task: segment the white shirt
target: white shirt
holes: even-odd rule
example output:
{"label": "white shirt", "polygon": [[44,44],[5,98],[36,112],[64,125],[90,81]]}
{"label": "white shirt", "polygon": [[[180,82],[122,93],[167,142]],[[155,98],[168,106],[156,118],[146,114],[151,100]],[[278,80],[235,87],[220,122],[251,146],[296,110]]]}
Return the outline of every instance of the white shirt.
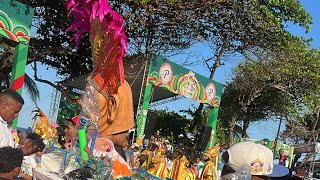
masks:
{"label": "white shirt", "polygon": [[10,128],[6,121],[3,120],[1,116],[0,117],[0,148],[2,147],[9,146],[14,148],[15,146]]}

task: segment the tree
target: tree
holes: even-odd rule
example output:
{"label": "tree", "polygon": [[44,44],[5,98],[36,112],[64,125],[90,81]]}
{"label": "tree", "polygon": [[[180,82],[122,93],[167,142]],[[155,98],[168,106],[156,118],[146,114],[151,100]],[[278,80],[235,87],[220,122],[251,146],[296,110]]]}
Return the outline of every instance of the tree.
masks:
{"label": "tree", "polygon": [[167,139],[174,144],[178,144],[180,140],[179,141],[178,135],[182,134],[183,136],[183,142],[185,142],[184,146],[190,146],[192,145],[192,141],[186,137],[187,133],[190,132],[190,127],[191,123],[190,119],[187,119],[186,116],[183,116],[177,113],[172,111],[170,112],[166,110],[158,110],[156,111],[155,111],[157,115],[157,120],[155,128],[156,130],[160,130],[161,128],[161,136],[162,136]]}
{"label": "tree", "polygon": [[[283,116],[287,119],[298,123],[305,116],[305,112],[311,112],[315,113],[318,106],[319,98],[319,58],[319,50],[308,49],[308,44],[303,44],[297,40],[290,43],[285,50],[271,51],[264,51],[259,53],[256,51],[255,56],[251,55],[247,60],[236,68],[234,78],[228,84],[222,97],[220,118],[229,123],[230,142],[233,137],[233,129],[238,121],[244,121],[244,133],[250,121],[264,119],[272,117]],[[292,125],[295,124],[290,121]]]}
{"label": "tree", "polygon": [[[195,13],[201,15],[197,21],[195,22],[199,35],[208,43],[212,50],[212,56],[202,59],[210,73],[209,78],[213,79],[217,68],[224,64],[224,61],[230,61],[233,57],[237,57],[245,55],[252,50],[259,49],[267,50],[278,49],[284,49],[288,42],[298,39],[284,29],[283,23],[289,21],[299,25],[309,31],[312,21],[310,16],[303,8],[299,2],[295,0],[286,1],[260,0],[242,1],[244,0],[237,0],[235,1],[212,1],[206,2],[211,5],[199,7]],[[203,104],[200,104],[196,112],[196,118],[203,108]],[[198,124],[198,119],[195,119],[194,125]],[[301,43],[305,42],[301,39]]]}

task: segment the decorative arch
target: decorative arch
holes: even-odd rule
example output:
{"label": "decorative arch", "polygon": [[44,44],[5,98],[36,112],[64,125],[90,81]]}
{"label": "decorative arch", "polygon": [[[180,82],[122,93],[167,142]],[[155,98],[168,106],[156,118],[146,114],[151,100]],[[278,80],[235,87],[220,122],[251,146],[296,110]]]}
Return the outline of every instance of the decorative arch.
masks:
{"label": "decorative arch", "polygon": [[137,143],[141,144],[144,137],[144,133],[147,116],[149,108],[152,90],[155,86],[163,88],[168,90],[176,94],[183,95],[184,97],[192,99],[196,101],[210,105],[211,109],[209,114],[208,125],[212,127],[211,137],[207,147],[211,147],[215,144],[216,140],[215,136],[216,132],[217,121],[218,111],[220,106],[221,96],[223,89],[223,85],[215,81],[211,80],[207,78],[168,60],[160,56],[154,55],[150,65],[148,74],[144,96],[144,99],[141,111],[136,121],[137,125]]}
{"label": "decorative arch", "polygon": [[[34,14],[34,9],[31,7],[15,1],[11,0],[0,0],[0,36],[9,39],[13,41],[18,42],[18,44],[15,48],[14,57],[12,66],[11,77],[11,88],[15,89],[20,95],[22,92],[22,88],[24,83],[25,69],[27,61],[28,49],[30,38],[30,34],[32,21]],[[13,123],[13,128],[17,128],[18,119],[15,119]]]}

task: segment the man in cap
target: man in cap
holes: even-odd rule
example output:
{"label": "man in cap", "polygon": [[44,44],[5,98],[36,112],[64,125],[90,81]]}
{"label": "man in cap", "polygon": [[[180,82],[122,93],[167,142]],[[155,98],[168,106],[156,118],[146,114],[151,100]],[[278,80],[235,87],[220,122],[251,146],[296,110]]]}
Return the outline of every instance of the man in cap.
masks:
{"label": "man in cap", "polygon": [[225,165],[222,171],[222,179],[228,179],[232,173],[236,172],[246,165],[250,167],[251,174],[253,180],[260,180],[284,177],[290,172],[285,166],[279,165],[273,163],[273,154],[271,150],[264,146],[259,144],[255,144],[254,142],[242,142],[237,144],[236,144],[227,150],[222,156],[222,158],[226,164]]}

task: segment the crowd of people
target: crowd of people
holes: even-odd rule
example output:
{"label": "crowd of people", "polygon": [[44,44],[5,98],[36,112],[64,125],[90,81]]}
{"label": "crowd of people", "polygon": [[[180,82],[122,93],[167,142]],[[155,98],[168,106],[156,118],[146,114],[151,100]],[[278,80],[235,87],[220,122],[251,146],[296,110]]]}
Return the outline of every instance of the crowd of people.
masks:
{"label": "crowd of people", "polygon": [[[129,144],[129,140],[121,141],[119,139],[128,138],[128,131],[121,136],[116,136],[112,141],[104,139],[96,139],[95,134],[99,130],[92,124],[86,125],[86,140],[88,144],[85,148],[87,153],[92,156],[95,154],[100,153],[98,157],[102,157],[104,152],[111,158],[112,162],[113,173],[117,173],[116,168],[120,169],[119,174],[131,176],[135,172],[143,171],[148,174],[150,179],[162,179],[169,178],[177,180],[216,179],[232,179],[236,178],[245,179],[252,176],[252,179],[271,179],[275,177],[286,177],[289,171],[284,165],[286,161],[287,157],[282,150],[279,150],[280,157],[278,166],[273,164],[273,154],[271,150],[264,146],[250,142],[242,142],[235,145],[222,153],[220,146],[211,147],[201,154],[187,154],[184,146],[178,145],[172,145],[168,139],[162,138],[158,129],[154,135],[152,135],[146,143],[139,145],[135,143]],[[0,179],[32,179],[32,172],[33,168],[39,167],[45,146],[42,136],[33,132],[28,132],[24,137],[21,132],[14,131],[11,127],[14,118],[18,116],[24,102],[21,96],[13,90],[7,89],[0,93],[0,160]],[[67,120],[67,124],[62,128],[62,132],[57,131],[57,141],[54,145],[59,147],[67,152],[78,146],[78,130],[81,124],[79,116]],[[94,143],[102,146],[95,146],[93,151],[89,149],[93,141],[98,141]],[[221,163],[223,168],[218,168]],[[110,157],[107,153],[111,153]]]}
{"label": "crowd of people", "polygon": [[[159,129],[144,143],[140,145],[136,143],[130,144],[128,140],[122,140],[128,138],[128,131],[121,136],[117,135],[115,139],[100,139],[94,140],[98,129],[92,124],[86,125],[86,140],[87,142],[86,151],[89,155],[93,156],[98,153],[100,158],[106,153],[111,153],[110,157],[112,161],[112,173],[117,174],[116,169],[120,169],[117,175],[124,175],[131,176],[135,172],[149,174],[148,179],[162,179],[166,178],[179,180],[186,179],[190,180],[203,179],[250,179],[251,175],[253,179],[269,179],[280,178],[287,179],[289,171],[285,166],[287,161],[287,156],[281,148],[279,151],[279,164],[273,164],[274,160],[273,152],[265,146],[249,142],[244,142],[238,143],[225,151],[221,151],[221,146],[216,146],[208,149],[201,154],[187,153],[185,147],[181,145],[173,145],[169,140],[162,137]],[[0,157],[0,179],[32,179],[32,169],[39,167],[45,146],[43,139],[39,134],[30,131],[24,136],[20,131],[14,131],[11,127],[14,118],[18,116],[24,102],[21,96],[10,88],[0,93],[0,152],[3,156]],[[76,147],[79,151],[78,129],[81,124],[79,116],[67,120],[67,125],[59,127],[61,130],[57,132],[57,141],[54,145],[68,152],[72,151]],[[93,141],[100,146],[95,146],[93,151],[89,149]],[[101,149],[107,150],[101,154]]]}
{"label": "crowd of people", "polygon": [[133,143],[131,147],[124,150],[126,155],[126,159],[129,164],[132,168],[144,170],[154,176],[161,178],[184,179],[200,179],[201,174],[204,164],[202,161],[201,156],[194,156],[192,157],[186,154],[184,147],[180,145],[174,146],[170,143],[170,141],[160,136],[160,132],[158,129],[155,134],[151,136],[147,143],[140,147],[137,143]]}

